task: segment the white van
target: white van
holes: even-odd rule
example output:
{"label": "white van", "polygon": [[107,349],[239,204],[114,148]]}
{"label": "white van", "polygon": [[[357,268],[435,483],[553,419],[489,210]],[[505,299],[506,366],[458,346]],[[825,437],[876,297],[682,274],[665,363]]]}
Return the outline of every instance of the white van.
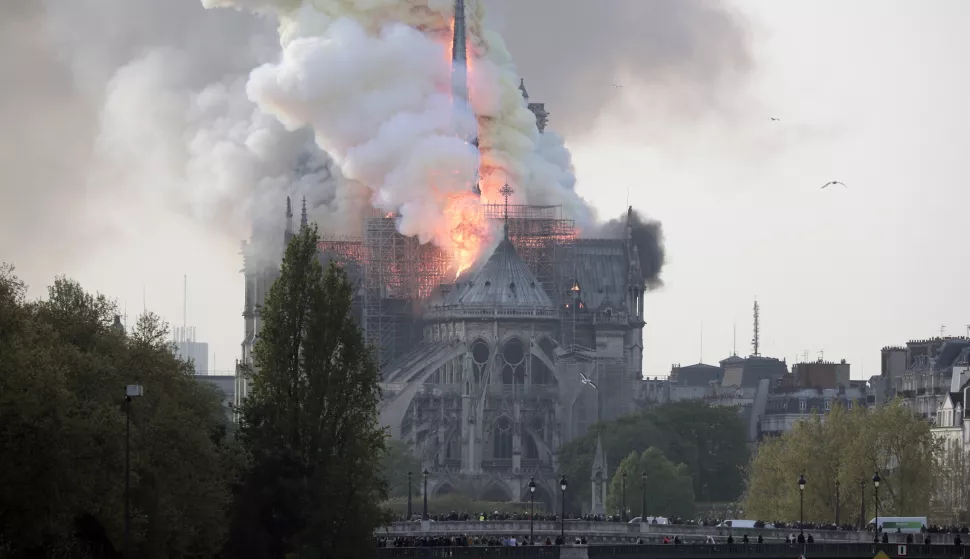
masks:
{"label": "white van", "polygon": [[[922,528],[927,525],[927,517],[878,517],[879,526],[885,533],[897,533],[897,530],[902,533],[920,533]],[[876,520],[874,517],[869,523],[870,527],[875,525]]]}

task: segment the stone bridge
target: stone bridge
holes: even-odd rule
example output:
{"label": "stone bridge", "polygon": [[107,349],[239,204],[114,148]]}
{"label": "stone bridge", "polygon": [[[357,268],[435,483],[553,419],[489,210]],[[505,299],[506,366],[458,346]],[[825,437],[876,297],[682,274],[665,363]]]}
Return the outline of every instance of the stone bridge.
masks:
{"label": "stone bridge", "polygon": [[377,559],[698,559],[714,557],[782,559],[790,559],[801,556],[824,559],[871,559],[881,552],[892,558],[941,559],[963,557],[963,548],[952,545],[908,545],[843,543],[807,544],[781,544],[720,545],[658,545],[654,544],[617,546],[609,545],[569,546],[473,547],[438,547],[378,548]]}
{"label": "stone bridge", "polygon": [[[566,537],[571,540],[585,536],[590,543],[605,544],[620,544],[633,543],[640,539],[646,542],[661,542],[664,536],[678,536],[686,544],[703,543],[708,536],[714,536],[717,541],[726,542],[728,535],[733,535],[737,543],[746,533],[752,542],[756,541],[759,534],[769,543],[783,543],[787,534],[798,533],[797,529],[771,529],[712,527],[684,525],[586,521],[582,520],[565,520]],[[486,536],[527,536],[530,532],[530,522],[526,520],[496,520],[486,521],[399,521],[377,531],[376,535],[385,537]],[[872,534],[867,532],[821,530],[805,530],[806,535],[811,534],[816,544],[829,543],[871,543]],[[536,538],[554,538],[561,533],[562,526],[559,521],[536,520],[531,528]],[[941,534],[930,534],[934,544],[952,544],[952,536]],[[905,534],[890,534],[890,544],[905,544]],[[923,536],[915,534],[918,544]]]}

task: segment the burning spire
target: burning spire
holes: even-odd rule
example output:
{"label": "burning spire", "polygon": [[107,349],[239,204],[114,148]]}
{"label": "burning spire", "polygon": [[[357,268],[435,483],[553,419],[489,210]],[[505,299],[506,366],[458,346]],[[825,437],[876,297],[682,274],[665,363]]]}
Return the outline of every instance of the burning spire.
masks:
{"label": "burning spire", "polygon": [[[452,57],[452,96],[453,104],[465,107],[470,107],[470,101],[468,83],[468,70],[467,47],[465,13],[465,0],[455,0],[453,28]],[[479,184],[481,178],[471,187],[475,194],[480,196],[481,192]],[[479,148],[479,141],[476,133],[469,143]]]}
{"label": "burning spire", "polygon": [[455,100],[462,100],[467,103],[469,101],[467,67],[467,49],[465,15],[465,5],[464,0],[455,0],[455,7],[452,52],[452,93]]}

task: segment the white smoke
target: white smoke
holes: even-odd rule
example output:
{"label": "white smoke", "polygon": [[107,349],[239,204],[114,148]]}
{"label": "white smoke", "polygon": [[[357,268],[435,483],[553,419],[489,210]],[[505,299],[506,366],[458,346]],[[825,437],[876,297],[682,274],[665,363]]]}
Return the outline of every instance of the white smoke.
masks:
{"label": "white smoke", "polygon": [[[526,108],[510,56],[498,36],[483,29],[483,9],[468,10],[470,108],[452,97],[450,41],[452,16],[452,0],[365,0],[304,2],[293,8],[293,2],[276,1],[204,0],[206,7],[229,6],[275,12],[279,18],[282,52],[278,60],[253,70],[247,88],[249,98],[291,130],[313,129],[318,147],[332,156],[344,175],[372,189],[371,204],[385,211],[400,213],[399,231],[446,247],[450,243],[453,224],[447,218],[456,196],[468,195],[481,171],[483,199],[498,202],[498,191],[507,181],[516,188],[515,202],[564,204],[581,225],[592,220],[592,211],[575,193],[570,157],[558,135],[538,133],[535,116]],[[479,151],[464,140],[478,135]]]}

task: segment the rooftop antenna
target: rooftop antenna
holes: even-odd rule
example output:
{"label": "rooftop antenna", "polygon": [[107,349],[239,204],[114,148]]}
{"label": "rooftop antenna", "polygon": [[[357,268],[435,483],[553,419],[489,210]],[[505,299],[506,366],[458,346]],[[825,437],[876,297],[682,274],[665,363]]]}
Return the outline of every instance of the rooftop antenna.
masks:
{"label": "rooftop antenna", "polygon": [[759,349],[760,340],[759,317],[760,312],[759,309],[759,305],[756,299],[755,299],[753,307],[753,337],[752,342],[753,352],[752,356],[760,356]]}
{"label": "rooftop antenna", "polygon": [[627,191],[626,205],[629,207],[630,207],[630,202],[629,204],[630,196],[630,187],[628,184]]}
{"label": "rooftop antenna", "polygon": [[818,355],[819,353],[819,362],[824,361],[824,350],[819,350]]}
{"label": "rooftop antenna", "polygon": [[700,358],[699,363],[703,365],[703,321],[701,321],[700,328]]}
{"label": "rooftop antenna", "polygon": [[944,336],[945,329],[945,325],[941,325],[940,330],[940,337],[943,338]]}
{"label": "rooftop antenna", "polygon": [[733,356],[737,356],[736,335],[736,319],[733,326],[733,345],[732,354]]}

